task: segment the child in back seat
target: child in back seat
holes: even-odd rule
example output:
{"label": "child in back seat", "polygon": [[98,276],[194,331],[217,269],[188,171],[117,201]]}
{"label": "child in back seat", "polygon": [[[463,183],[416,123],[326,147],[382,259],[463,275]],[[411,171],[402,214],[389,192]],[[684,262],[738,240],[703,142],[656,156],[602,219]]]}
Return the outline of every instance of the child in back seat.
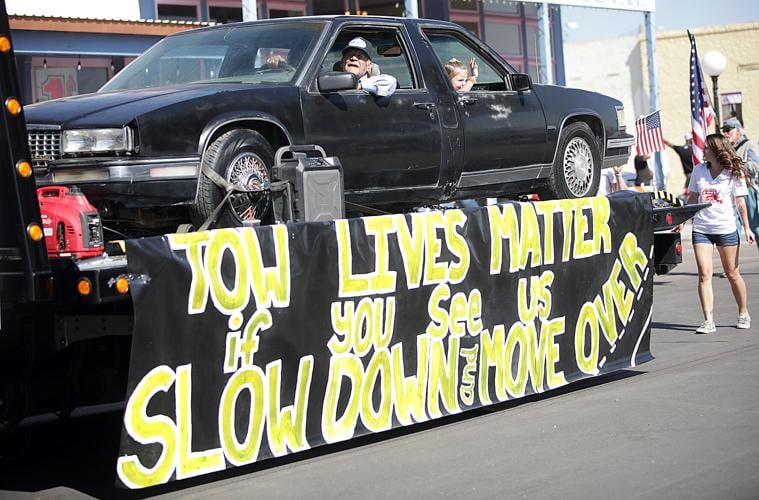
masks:
{"label": "child in back seat", "polygon": [[466,65],[462,62],[452,57],[445,65],[444,67],[448,77],[455,91],[460,92],[465,92],[470,91],[476,82],[479,75],[478,66],[474,58],[470,59],[469,67],[472,73],[472,76],[468,76],[468,70]]}

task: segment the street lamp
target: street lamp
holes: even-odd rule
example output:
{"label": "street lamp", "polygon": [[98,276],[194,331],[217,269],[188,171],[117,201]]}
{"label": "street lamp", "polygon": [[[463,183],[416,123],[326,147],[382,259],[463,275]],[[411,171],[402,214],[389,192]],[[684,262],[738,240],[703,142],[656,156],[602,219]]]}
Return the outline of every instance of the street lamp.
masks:
{"label": "street lamp", "polygon": [[705,72],[712,78],[713,86],[713,98],[715,115],[716,119],[715,121],[716,131],[719,132],[720,124],[720,107],[721,105],[718,90],[718,76],[725,70],[727,62],[725,57],[720,51],[708,51],[703,57],[702,62]]}

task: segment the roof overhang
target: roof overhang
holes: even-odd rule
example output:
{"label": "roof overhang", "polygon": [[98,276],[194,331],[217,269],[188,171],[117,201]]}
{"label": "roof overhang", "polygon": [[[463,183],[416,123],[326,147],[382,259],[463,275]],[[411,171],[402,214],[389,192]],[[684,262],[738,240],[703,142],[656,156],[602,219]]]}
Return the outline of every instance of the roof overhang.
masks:
{"label": "roof overhang", "polygon": [[11,30],[86,33],[157,36],[161,37],[185,30],[213,25],[215,23],[201,22],[158,20],[140,20],[136,21],[128,20],[98,19],[31,16],[11,15],[9,21]]}
{"label": "roof overhang", "polygon": [[71,18],[44,16],[12,15],[9,19],[14,41],[15,52],[19,54],[34,55],[107,56],[138,56],[162,38],[168,35],[190,29],[210,26],[214,23],[153,20],[128,20]]}

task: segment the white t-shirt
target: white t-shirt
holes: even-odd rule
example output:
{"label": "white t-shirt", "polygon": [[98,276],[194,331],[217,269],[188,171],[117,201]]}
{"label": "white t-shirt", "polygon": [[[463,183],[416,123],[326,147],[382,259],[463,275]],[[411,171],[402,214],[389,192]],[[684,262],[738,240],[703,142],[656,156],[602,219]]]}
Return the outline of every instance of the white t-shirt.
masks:
{"label": "white t-shirt", "polygon": [[689,182],[688,191],[699,194],[698,203],[711,203],[710,207],[703,209],[696,214],[693,220],[693,230],[699,233],[721,235],[733,233],[737,230],[735,211],[735,197],[746,196],[748,191],[744,180],[733,177],[727,169],[723,169],[716,178],[713,179],[706,163],[702,163],[695,166]]}
{"label": "white t-shirt", "polygon": [[609,168],[607,169],[601,170],[600,180],[598,189],[597,196],[604,196],[614,191],[614,186],[616,182],[615,173],[613,168]]}

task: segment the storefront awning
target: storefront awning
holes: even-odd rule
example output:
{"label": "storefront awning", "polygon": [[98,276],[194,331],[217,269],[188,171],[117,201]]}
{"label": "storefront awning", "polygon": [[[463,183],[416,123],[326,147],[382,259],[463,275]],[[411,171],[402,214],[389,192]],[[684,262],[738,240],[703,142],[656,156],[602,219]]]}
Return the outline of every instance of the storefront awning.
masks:
{"label": "storefront awning", "polygon": [[162,38],[161,36],[89,33],[52,32],[42,31],[11,30],[14,43],[14,49],[17,54],[32,55],[44,55],[107,56],[138,56]]}

